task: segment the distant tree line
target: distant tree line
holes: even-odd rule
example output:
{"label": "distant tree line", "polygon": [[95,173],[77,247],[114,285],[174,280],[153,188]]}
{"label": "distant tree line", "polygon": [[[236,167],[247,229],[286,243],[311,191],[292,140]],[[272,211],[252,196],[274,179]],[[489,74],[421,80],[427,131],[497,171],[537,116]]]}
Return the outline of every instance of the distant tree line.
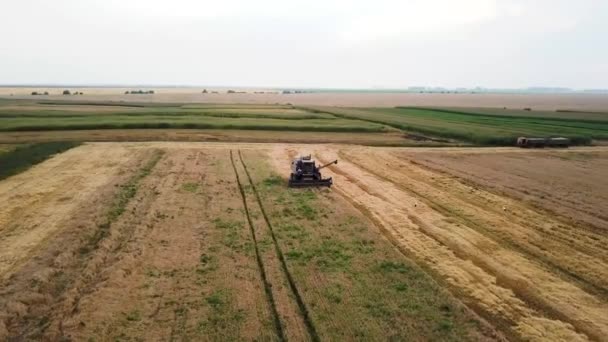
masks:
{"label": "distant tree line", "polygon": [[62,94],[65,95],[82,95],[85,93],[81,92],[76,91],[72,93],[70,90],[64,90]]}
{"label": "distant tree line", "polygon": [[[72,93],[70,90],[65,90],[61,93],[64,95],[85,95],[83,94],[85,93],[76,91]],[[32,93],[30,94],[34,96],[43,95],[49,95],[49,92],[47,91],[42,92],[36,91],[30,92]]]}
{"label": "distant tree line", "polygon": [[153,94],[156,93],[152,90],[149,90],[145,91],[140,89],[140,90],[125,91],[125,94]]}
{"label": "distant tree line", "polygon": [[310,91],[300,90],[282,90],[281,93],[284,94],[297,94],[310,93]]}

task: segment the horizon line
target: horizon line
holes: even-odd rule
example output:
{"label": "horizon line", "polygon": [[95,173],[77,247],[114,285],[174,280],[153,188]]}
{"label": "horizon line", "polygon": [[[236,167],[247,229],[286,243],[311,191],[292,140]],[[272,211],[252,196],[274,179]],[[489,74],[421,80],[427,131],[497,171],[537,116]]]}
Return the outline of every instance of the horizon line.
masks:
{"label": "horizon line", "polygon": [[397,87],[312,87],[290,86],[250,86],[236,85],[232,86],[228,85],[195,85],[173,84],[115,84],[91,83],[87,84],[69,83],[17,83],[13,84],[0,84],[0,88],[31,88],[36,87],[59,88],[79,87],[84,88],[139,88],[143,87],[158,88],[210,88],[258,89],[281,90],[305,90],[338,91],[398,91],[402,92],[423,91],[439,91],[443,90],[448,91],[469,91],[473,90],[484,91],[536,91],[545,92],[549,91],[564,92],[586,92],[595,91],[608,92],[608,88],[576,88],[557,86],[538,86],[516,87],[487,87],[481,86],[467,87],[427,86],[421,85],[417,86]]}

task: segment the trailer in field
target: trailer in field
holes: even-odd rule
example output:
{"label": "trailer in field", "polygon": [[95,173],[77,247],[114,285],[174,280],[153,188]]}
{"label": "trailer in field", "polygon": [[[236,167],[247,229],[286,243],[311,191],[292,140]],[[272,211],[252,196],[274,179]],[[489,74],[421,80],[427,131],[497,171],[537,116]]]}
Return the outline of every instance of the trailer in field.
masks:
{"label": "trailer in field", "polygon": [[522,137],[517,138],[517,146],[524,148],[533,148],[556,147],[567,148],[570,144],[570,139],[562,137],[542,138]]}

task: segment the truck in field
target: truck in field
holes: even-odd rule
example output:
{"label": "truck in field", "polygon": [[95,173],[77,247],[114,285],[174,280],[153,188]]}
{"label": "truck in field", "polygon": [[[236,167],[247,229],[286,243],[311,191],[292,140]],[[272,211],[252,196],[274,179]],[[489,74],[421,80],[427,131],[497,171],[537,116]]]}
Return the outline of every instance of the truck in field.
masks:
{"label": "truck in field", "polygon": [[517,146],[524,148],[541,148],[548,147],[565,148],[569,147],[570,143],[570,139],[562,137],[539,138],[529,137],[519,137],[517,140]]}

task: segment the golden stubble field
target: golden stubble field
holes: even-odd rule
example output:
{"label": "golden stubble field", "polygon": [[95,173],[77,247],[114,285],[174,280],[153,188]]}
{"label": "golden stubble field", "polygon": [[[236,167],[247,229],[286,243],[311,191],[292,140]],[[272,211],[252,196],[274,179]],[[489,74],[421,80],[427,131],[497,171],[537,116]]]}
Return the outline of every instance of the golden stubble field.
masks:
{"label": "golden stubble field", "polygon": [[[160,142],[156,143],[88,143],[47,160],[25,172],[0,182],[0,263],[0,339],[127,339],[364,340],[394,339],[429,340],[603,340],[608,333],[608,256],[605,207],[608,184],[603,174],[608,162],[608,148],[600,147],[550,151],[528,151],[509,148],[393,148],[321,145]],[[290,159],[301,153],[311,153],[322,161],[340,160],[324,172],[334,177],[335,185],[331,190],[291,190],[284,187]],[[538,170],[557,170],[552,174]]]}

